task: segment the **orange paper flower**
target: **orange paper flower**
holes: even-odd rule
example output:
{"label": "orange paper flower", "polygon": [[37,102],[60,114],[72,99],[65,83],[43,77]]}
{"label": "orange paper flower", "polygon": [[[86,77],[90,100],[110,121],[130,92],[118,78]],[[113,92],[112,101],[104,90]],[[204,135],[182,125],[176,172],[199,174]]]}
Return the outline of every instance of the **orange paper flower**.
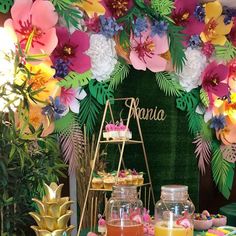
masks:
{"label": "orange paper flower", "polygon": [[205,4],[205,13],[206,11],[205,24],[206,24],[204,30],[200,35],[201,38],[203,42],[210,42],[215,45],[223,45],[225,44],[227,40],[226,35],[230,33],[233,24],[232,20],[227,26],[224,22],[224,17],[225,16],[221,15],[223,10],[222,7],[221,3],[219,1],[215,1]]}

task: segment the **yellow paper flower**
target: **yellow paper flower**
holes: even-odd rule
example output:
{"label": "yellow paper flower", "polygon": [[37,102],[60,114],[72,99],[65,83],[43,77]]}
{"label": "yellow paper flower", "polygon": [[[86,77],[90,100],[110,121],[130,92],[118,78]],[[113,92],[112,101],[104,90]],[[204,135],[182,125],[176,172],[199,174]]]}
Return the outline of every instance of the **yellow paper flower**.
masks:
{"label": "yellow paper flower", "polygon": [[216,1],[205,4],[205,11],[206,15],[205,20],[205,25],[206,23],[204,30],[200,35],[201,38],[203,42],[210,42],[215,45],[223,45],[226,43],[227,39],[225,35],[229,34],[233,25],[233,24],[232,20],[227,26],[224,22],[224,17],[225,16],[221,15],[223,10],[222,7],[221,3],[219,1]]}
{"label": "yellow paper flower", "polygon": [[95,13],[98,15],[104,15],[106,10],[105,10],[104,6],[100,3],[100,0],[83,0],[81,1],[73,4],[76,6],[80,8],[86,12],[89,17],[93,17]]}
{"label": "yellow paper flower", "polygon": [[[37,102],[37,105],[43,106],[45,105],[44,103],[49,101],[49,97],[56,98],[54,97],[59,96],[61,90],[59,85],[58,84],[58,80],[53,77],[55,73],[55,70],[51,67],[52,65],[51,61],[49,60],[48,60],[44,62],[36,65],[28,64],[26,64],[26,68],[28,69],[31,74],[29,80],[24,73],[19,73],[14,83],[20,85],[28,79],[28,81],[27,80],[29,86],[31,86],[33,91],[40,91],[32,97],[41,102]],[[31,103],[35,103],[35,101],[30,101]]]}

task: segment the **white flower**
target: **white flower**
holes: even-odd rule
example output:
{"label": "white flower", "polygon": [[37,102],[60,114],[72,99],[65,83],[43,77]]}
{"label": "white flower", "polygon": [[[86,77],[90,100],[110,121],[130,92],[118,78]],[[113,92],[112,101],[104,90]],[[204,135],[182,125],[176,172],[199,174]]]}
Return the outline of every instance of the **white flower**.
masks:
{"label": "white flower", "polygon": [[12,84],[14,80],[14,70],[15,72],[14,58],[13,54],[15,51],[15,46],[13,38],[10,35],[8,31],[4,28],[0,28],[0,36],[1,40],[0,47],[0,87],[8,82]]}
{"label": "white flower", "polygon": [[92,34],[90,38],[90,47],[87,53],[91,58],[91,62],[92,66],[91,68],[93,75],[94,78],[98,81],[102,81],[107,80],[114,69],[115,65],[117,62],[117,57],[115,49],[115,43],[113,39],[108,39],[104,36],[100,34]]}
{"label": "white flower", "polygon": [[206,66],[206,58],[199,50],[195,49],[193,49],[189,47],[185,51],[186,58],[186,62],[184,67],[182,71],[178,74],[179,76],[179,81],[183,88],[188,92],[197,87],[201,84],[201,74],[204,69]]}

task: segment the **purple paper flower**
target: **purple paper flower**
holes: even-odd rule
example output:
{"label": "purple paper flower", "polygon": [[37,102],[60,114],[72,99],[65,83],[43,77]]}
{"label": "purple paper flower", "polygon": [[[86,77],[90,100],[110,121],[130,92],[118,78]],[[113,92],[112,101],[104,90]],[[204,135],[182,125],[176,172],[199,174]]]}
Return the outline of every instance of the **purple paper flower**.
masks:
{"label": "purple paper flower", "polygon": [[73,32],[74,33],[70,35],[67,28],[63,27],[58,27],[57,30],[58,44],[56,48],[53,52],[51,56],[51,58],[53,62],[55,67],[57,60],[57,59],[61,59],[66,62],[68,63],[69,72],[70,71],[75,71],[79,73],[83,73],[87,71],[91,68],[91,61],[89,56],[84,53],[89,49],[90,43],[88,34],[84,32],[77,30]]}
{"label": "purple paper flower", "polygon": [[69,66],[69,61],[64,61],[63,59],[60,58],[56,59],[55,65],[51,67],[53,68],[57,71],[56,72],[54,76],[54,78],[64,78],[67,74],[68,76],[69,71],[68,64]]}
{"label": "purple paper flower", "polygon": [[168,29],[168,23],[164,21],[156,21],[156,19],[151,27],[151,32],[152,30],[151,35],[152,37],[156,35],[156,34],[161,37],[166,34],[166,32]]}
{"label": "purple paper flower", "polygon": [[100,16],[100,20],[101,26],[100,33],[104,35],[105,37],[110,38],[111,38],[118,33],[118,31],[122,30],[123,28],[123,27],[118,25],[115,19],[115,18],[110,17]]}
{"label": "purple paper flower", "polygon": [[219,131],[220,129],[224,129],[225,125],[226,127],[226,123],[225,116],[223,115],[218,115],[220,116],[215,116],[212,118],[210,127],[216,129],[214,130]]}
{"label": "purple paper flower", "polygon": [[55,101],[50,95],[49,100],[50,98],[50,104],[42,108],[42,114],[49,117],[53,117],[55,120],[59,119],[67,113],[68,109],[67,107],[60,102],[60,98],[58,97],[55,98]]}
{"label": "purple paper flower", "polygon": [[147,30],[148,26],[147,20],[145,18],[139,17],[138,17],[135,22],[134,27],[134,33],[136,37],[140,37],[142,32]]}
{"label": "purple paper flower", "polygon": [[205,16],[205,8],[201,5],[197,5],[194,11],[194,15],[196,19],[200,22],[204,22]]}
{"label": "purple paper flower", "polygon": [[192,49],[196,48],[200,46],[202,42],[199,35],[192,35],[189,40],[189,45]]}

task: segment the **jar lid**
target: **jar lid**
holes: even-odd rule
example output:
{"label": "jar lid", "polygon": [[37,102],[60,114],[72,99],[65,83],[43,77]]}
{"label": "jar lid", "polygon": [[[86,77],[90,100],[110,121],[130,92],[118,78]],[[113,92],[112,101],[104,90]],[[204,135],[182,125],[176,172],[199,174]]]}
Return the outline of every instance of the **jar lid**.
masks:
{"label": "jar lid", "polygon": [[165,192],[175,193],[176,192],[188,192],[188,186],[182,185],[165,185],[161,187],[161,190]]}

